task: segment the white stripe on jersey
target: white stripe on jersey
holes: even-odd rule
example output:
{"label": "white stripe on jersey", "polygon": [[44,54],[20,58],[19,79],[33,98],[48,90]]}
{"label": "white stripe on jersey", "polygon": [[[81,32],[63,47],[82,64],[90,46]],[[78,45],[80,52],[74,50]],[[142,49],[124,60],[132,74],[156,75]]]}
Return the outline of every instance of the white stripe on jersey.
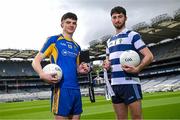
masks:
{"label": "white stripe on jersey", "polygon": [[121,67],[121,64],[116,65],[118,64],[110,66],[112,67],[112,71],[115,72],[119,71],[123,71]]}
{"label": "white stripe on jersey", "polygon": [[120,52],[119,50],[118,52],[114,52],[109,55],[109,60],[116,59],[116,58],[120,58],[120,54],[121,55],[123,51]]}
{"label": "white stripe on jersey", "polygon": [[136,49],[138,49],[146,44],[141,40],[139,40],[135,42],[134,45]]}
{"label": "white stripe on jersey", "polygon": [[108,48],[121,44],[132,44],[132,39],[130,40],[127,38],[118,38],[118,39],[110,41],[107,43]]}

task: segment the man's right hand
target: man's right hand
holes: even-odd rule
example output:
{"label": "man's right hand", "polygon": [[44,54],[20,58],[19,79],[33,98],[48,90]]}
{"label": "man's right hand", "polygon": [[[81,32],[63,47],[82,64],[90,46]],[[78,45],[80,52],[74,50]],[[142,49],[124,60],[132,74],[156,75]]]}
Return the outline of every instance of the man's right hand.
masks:
{"label": "man's right hand", "polygon": [[57,73],[48,74],[44,72],[43,71],[40,75],[39,73],[40,78],[46,82],[50,84],[55,84],[59,82],[59,80],[57,78],[56,76],[55,78],[56,74]]}
{"label": "man's right hand", "polygon": [[111,66],[111,64],[109,60],[107,59],[106,58],[103,62],[103,65],[102,65],[104,69],[109,70]]}

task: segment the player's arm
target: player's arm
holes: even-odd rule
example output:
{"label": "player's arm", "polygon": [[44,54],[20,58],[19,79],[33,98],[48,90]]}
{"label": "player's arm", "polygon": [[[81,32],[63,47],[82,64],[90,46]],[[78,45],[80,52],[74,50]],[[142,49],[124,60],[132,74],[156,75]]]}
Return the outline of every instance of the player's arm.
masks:
{"label": "player's arm", "polygon": [[57,83],[57,79],[53,77],[53,74],[48,74],[44,72],[43,72],[41,64],[41,62],[43,59],[44,58],[42,53],[39,52],[35,57],[32,63],[32,66],[36,72],[37,72],[41,79],[48,83],[52,84],[53,83]]}
{"label": "player's arm", "polygon": [[152,62],[154,57],[153,56],[152,52],[146,47],[142,49],[141,48],[140,52],[143,56],[143,58],[140,63],[137,67],[129,66],[124,65],[126,66],[122,66],[123,70],[124,70],[129,73],[138,73]]}
{"label": "player's arm", "polygon": [[41,64],[41,62],[43,59],[43,54],[39,52],[35,57],[32,63],[32,66],[34,70],[39,74],[37,75],[41,75],[43,72]]}
{"label": "player's arm", "polygon": [[140,53],[144,56],[142,60],[141,59],[141,63],[137,66],[138,72],[139,72],[147,66],[153,61],[154,57],[151,51],[146,47],[144,49],[140,50]]}

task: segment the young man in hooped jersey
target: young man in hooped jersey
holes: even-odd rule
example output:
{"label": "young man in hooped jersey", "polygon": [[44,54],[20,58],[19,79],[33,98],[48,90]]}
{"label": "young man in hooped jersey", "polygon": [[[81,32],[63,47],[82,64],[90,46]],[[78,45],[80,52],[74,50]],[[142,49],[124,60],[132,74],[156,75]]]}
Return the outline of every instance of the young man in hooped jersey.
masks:
{"label": "young man in hooped jersey", "polygon": [[[49,37],[40,51],[33,60],[32,65],[34,69],[45,82],[52,84],[51,109],[55,116],[55,120],[68,119],[80,119],[80,116],[82,112],[82,105],[80,89],[77,77],[78,73],[83,74],[87,74],[90,70],[90,69],[87,63],[79,63],[80,47],[73,39],[73,33],[74,33],[77,26],[77,16],[73,13],[69,12],[65,14],[64,14],[61,19],[62,34]],[[57,83],[57,78],[52,77],[55,75],[45,73],[42,69],[41,62],[44,58],[48,58],[46,57],[50,57],[51,64],[52,63],[54,63],[60,66],[63,72],[63,76],[59,83],[58,81]]]}
{"label": "young man in hooped jersey", "polygon": [[[153,56],[151,52],[142,40],[140,35],[136,32],[128,30],[125,26],[125,23],[127,19],[126,12],[126,11],[123,7],[119,6],[115,7],[111,10],[111,17],[112,23],[115,28],[116,32],[116,34],[110,38],[107,42],[107,47],[106,51],[107,55],[106,61],[105,59],[103,63],[103,68],[107,69],[107,70],[111,68],[111,83],[115,96],[112,96],[112,101],[115,113],[118,120],[121,119],[127,119],[128,115],[128,109],[130,109],[131,117],[133,119],[142,119],[142,111],[141,104],[142,94],[141,90],[140,81],[138,77],[138,74],[143,68],[151,63],[153,59]],[[120,63],[119,58],[121,54],[121,53],[126,50],[134,50],[141,54],[142,54],[143,57],[140,64],[136,67],[130,66],[126,66],[128,65],[122,66]]]}

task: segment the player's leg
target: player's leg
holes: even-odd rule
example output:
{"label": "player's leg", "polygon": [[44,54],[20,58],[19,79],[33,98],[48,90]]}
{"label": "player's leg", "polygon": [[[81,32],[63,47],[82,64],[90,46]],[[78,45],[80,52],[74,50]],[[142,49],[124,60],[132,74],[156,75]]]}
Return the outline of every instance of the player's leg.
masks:
{"label": "player's leg", "polygon": [[68,117],[68,119],[73,120],[80,120],[80,115],[72,115]]}
{"label": "player's leg", "polygon": [[59,102],[61,94],[60,93],[60,88],[58,86],[54,86],[53,91],[52,89],[51,103],[51,107],[52,111],[54,114],[54,119],[57,120],[64,120],[68,118],[60,115],[59,114]]}
{"label": "player's leg", "polygon": [[138,119],[142,119],[142,111],[141,100],[138,100],[130,104],[129,105],[130,112],[131,114],[131,118],[135,120],[136,119],[137,120]]}
{"label": "player's leg", "polygon": [[55,120],[67,120],[69,118],[61,116],[57,115],[55,115]]}
{"label": "player's leg", "polygon": [[115,111],[117,120],[123,120],[127,119],[128,115],[128,106],[123,103],[119,103],[121,104],[113,104],[114,110]]}
{"label": "player's leg", "polygon": [[128,105],[131,115],[132,119],[142,119],[142,110],[141,101],[142,97],[141,86],[138,84],[128,84],[130,85],[126,85],[127,92],[125,94],[125,99],[126,97],[125,101],[126,105]]}
{"label": "player's leg", "polygon": [[67,118],[74,120],[79,120],[80,118],[80,116],[82,112],[82,103],[80,89],[71,89],[69,92],[69,93],[71,97],[73,102],[73,106],[70,113],[71,115]]}
{"label": "player's leg", "polygon": [[128,107],[124,102],[124,97],[123,93],[127,90],[125,88],[124,90],[124,85],[113,85],[112,88],[115,94],[115,96],[112,96],[112,101],[115,113],[116,113],[116,117],[118,120],[127,119],[128,115]]}
{"label": "player's leg", "polygon": [[68,120],[66,119],[73,120],[80,120],[80,115],[71,115],[67,117],[59,116],[60,115],[55,115],[55,120]]}
{"label": "player's leg", "polygon": [[54,113],[55,117],[56,120],[61,120],[68,119],[68,117],[70,114],[73,102],[71,96],[67,93],[69,93],[69,89],[64,88],[58,89],[60,88],[56,88],[54,93],[54,91],[53,90],[52,101],[52,112]]}

